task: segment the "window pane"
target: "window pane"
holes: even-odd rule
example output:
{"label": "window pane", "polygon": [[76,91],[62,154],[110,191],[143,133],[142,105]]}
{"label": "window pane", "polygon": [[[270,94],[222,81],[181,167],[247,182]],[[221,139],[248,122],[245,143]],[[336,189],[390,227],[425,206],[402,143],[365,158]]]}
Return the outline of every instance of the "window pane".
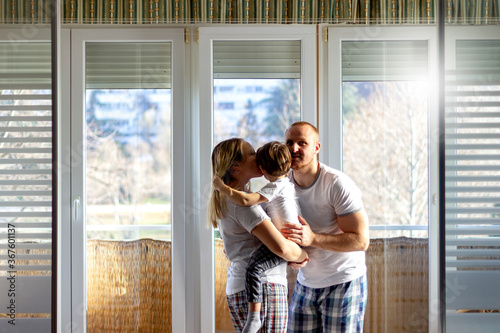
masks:
{"label": "window pane", "polygon": [[[284,141],[284,132],[292,122],[300,120],[300,79],[214,79],[214,143],[233,137],[240,137],[251,143],[255,149],[272,140]],[[235,332],[232,324],[227,306],[225,289],[229,262],[224,255],[222,241],[219,236],[218,230],[215,230],[215,292],[216,314],[216,332]],[[251,187],[254,192],[267,182],[264,177],[252,180]]]}
{"label": "window pane", "polygon": [[[127,239],[152,238],[170,240],[171,167],[170,162],[170,89],[130,89],[128,90],[87,90],[86,98],[87,144],[87,227],[89,238],[112,239]],[[132,226],[148,226],[140,229]]]}
{"label": "window pane", "polygon": [[371,237],[394,237],[398,236],[419,237],[427,237],[428,213],[428,171],[427,88],[424,83],[416,81],[387,81],[383,82],[344,82],[343,87],[343,170],[354,179],[362,191],[364,203],[370,220],[370,226],[395,226],[396,230],[370,230]]}
{"label": "window pane", "polygon": [[424,83],[412,81],[384,81],[380,82],[351,82],[343,84],[343,169],[356,183],[362,192],[364,205],[369,218],[371,243],[366,255],[369,296],[364,326],[366,331],[398,331],[427,332],[428,312],[428,243],[427,235],[428,213],[427,205],[428,193],[427,89]]}
{"label": "window pane", "polygon": [[171,157],[171,121],[172,99],[170,86],[171,78],[171,43],[112,43],[96,42],[87,44],[86,50],[85,113],[86,138],[85,149],[86,234],[87,327],[88,331],[110,332],[119,327],[123,332],[171,332],[172,279],[171,222],[171,187],[172,180]]}

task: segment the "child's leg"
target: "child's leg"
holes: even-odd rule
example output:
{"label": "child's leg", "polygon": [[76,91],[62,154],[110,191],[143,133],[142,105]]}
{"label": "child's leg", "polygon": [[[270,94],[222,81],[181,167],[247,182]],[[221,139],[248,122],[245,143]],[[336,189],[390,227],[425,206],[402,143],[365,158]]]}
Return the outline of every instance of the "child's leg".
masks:
{"label": "child's leg", "polygon": [[261,308],[261,302],[249,302],[249,312],[260,312]]}
{"label": "child's leg", "polygon": [[264,272],[284,262],[285,261],[270,251],[266,246],[263,245],[253,253],[251,259],[250,259],[246,268],[246,285],[247,299],[249,303],[249,312],[247,322],[242,332],[243,333],[257,332],[261,328],[260,311],[262,299],[262,283],[261,279]]}
{"label": "child's leg", "polygon": [[246,283],[247,301],[250,303],[262,303],[262,283],[261,279],[264,272],[286,261],[272,252],[264,245],[261,245],[252,255],[246,267]]}

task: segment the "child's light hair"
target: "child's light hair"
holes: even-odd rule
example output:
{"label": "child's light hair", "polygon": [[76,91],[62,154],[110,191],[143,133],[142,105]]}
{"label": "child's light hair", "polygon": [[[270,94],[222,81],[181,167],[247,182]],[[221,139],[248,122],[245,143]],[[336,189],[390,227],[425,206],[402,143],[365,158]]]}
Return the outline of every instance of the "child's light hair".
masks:
{"label": "child's light hair", "polygon": [[[212,177],[217,176],[221,178],[227,186],[232,179],[230,173],[230,171],[235,162],[241,162],[244,156],[243,149],[244,140],[239,138],[231,138],[223,141],[217,144],[213,150],[211,158],[212,162]],[[226,209],[225,201],[221,193],[215,189],[212,184],[207,210],[208,220],[214,228],[218,227],[218,221],[224,216]]]}
{"label": "child's light hair", "polygon": [[291,166],[292,159],[291,154],[288,147],[284,144],[277,141],[273,141],[264,145],[257,150],[256,157],[257,164],[263,168],[270,176],[275,177],[280,177],[284,175],[288,174]]}

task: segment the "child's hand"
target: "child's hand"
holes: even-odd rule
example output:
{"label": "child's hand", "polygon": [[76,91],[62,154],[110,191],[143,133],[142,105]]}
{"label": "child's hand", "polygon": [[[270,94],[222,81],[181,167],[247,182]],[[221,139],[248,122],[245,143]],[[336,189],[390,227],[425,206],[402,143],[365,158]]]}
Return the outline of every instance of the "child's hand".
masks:
{"label": "child's hand", "polygon": [[213,180],[213,184],[214,188],[220,191],[226,186],[220,177],[216,176],[214,176]]}

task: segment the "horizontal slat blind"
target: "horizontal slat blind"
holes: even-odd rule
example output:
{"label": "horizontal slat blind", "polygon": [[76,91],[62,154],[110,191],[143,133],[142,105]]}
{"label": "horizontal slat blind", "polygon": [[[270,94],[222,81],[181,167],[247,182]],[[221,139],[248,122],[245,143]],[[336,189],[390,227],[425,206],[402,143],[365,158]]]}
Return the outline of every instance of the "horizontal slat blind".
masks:
{"label": "horizontal slat blind", "polygon": [[[446,188],[446,278],[452,284],[447,290],[447,310],[460,310],[455,313],[449,312],[448,321],[461,322],[470,321],[472,317],[465,310],[481,311],[500,310],[500,290],[497,285],[500,280],[500,80],[500,40],[477,40],[457,41],[456,48],[456,70],[446,70],[445,152]],[[484,313],[484,322],[496,323],[496,328],[500,327],[500,319],[499,315]],[[480,330],[486,332],[491,331],[481,326]]]}
{"label": "horizontal slat blind", "polygon": [[427,41],[342,41],[342,78],[343,82],[365,81],[388,81],[395,80],[402,81],[427,80],[427,66],[428,52]]}
{"label": "horizontal slat blind", "polygon": [[128,89],[166,89],[171,88],[171,43],[166,42],[160,43],[147,42],[133,43],[99,43],[86,43],[86,89],[117,89],[121,88]]}
{"label": "horizontal slat blind", "polygon": [[[0,243],[0,304],[4,304],[2,312],[6,314],[2,320],[1,327],[36,327],[41,331],[48,331],[50,327],[52,220],[52,116],[51,85],[51,44],[46,42],[2,42],[0,46]],[[32,313],[43,314],[44,319],[20,318],[22,313]],[[6,323],[12,318],[13,310],[17,317],[15,326]],[[15,300],[15,310],[5,308]],[[14,294],[6,292],[10,289],[15,289]]]}
{"label": "horizontal slat blind", "polygon": [[[50,44],[40,42],[36,43],[2,42],[0,45],[0,90],[21,89],[51,89],[51,53]],[[1,98],[9,98],[6,95]],[[4,107],[4,103],[0,103]],[[16,107],[15,103],[13,106]],[[35,86],[38,88],[33,88]]]}
{"label": "horizontal slat blind", "polygon": [[301,77],[301,41],[281,41],[214,41],[213,46],[213,75],[215,79],[295,79]]}

